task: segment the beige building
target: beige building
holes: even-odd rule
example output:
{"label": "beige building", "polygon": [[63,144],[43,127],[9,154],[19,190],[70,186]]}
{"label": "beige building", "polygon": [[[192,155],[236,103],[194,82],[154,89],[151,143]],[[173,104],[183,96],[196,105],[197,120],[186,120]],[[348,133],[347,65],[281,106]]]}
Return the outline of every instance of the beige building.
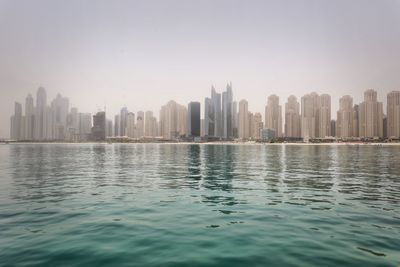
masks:
{"label": "beige building", "polygon": [[148,137],[156,137],[157,135],[157,120],[154,116],[152,111],[146,111],[145,114],[145,136]]}
{"label": "beige building", "polygon": [[176,138],[182,136],[186,134],[187,116],[187,110],[185,106],[176,103],[175,101],[171,100],[165,105],[161,107],[160,114],[160,121],[159,126],[160,134],[163,138],[170,139]]}
{"label": "beige building", "polygon": [[391,138],[400,138],[400,91],[391,91],[387,96],[387,129],[388,137]]}
{"label": "beige building", "polygon": [[135,131],[136,133],[135,124],[135,114],[131,112],[128,112],[126,116],[126,132],[127,136],[131,138],[135,138]]}
{"label": "beige building", "polygon": [[319,112],[318,116],[319,124],[317,131],[317,137],[324,138],[330,136],[331,136],[331,99],[330,95],[326,94],[321,94],[319,97],[319,107],[318,112]]}
{"label": "beige building", "polygon": [[301,125],[300,120],[301,122],[300,111],[300,105],[295,96],[292,95],[288,97],[288,101],[285,105],[285,136],[288,137],[301,137]]}
{"label": "beige building", "polygon": [[342,138],[346,138],[353,137],[354,135],[353,131],[354,121],[353,99],[350,95],[346,95],[342,97],[341,97],[339,101],[339,109],[337,113],[336,128],[336,136]]}
{"label": "beige building", "polygon": [[301,97],[301,135],[306,141],[311,138],[323,138],[327,137],[331,135],[331,97],[326,94],[319,95],[314,92]]}
{"label": "beige building", "polygon": [[282,109],[280,105],[279,104],[279,97],[276,95],[270,95],[267,100],[267,104],[265,108],[265,127],[269,129],[271,129],[275,131],[277,137],[281,137],[282,135]]}
{"label": "beige building", "polygon": [[144,113],[143,111],[139,111],[137,112],[136,125],[136,137],[139,138],[143,137],[144,135],[144,123],[145,125],[144,118]]}
{"label": "beige building", "polygon": [[239,102],[239,138],[244,139],[248,139],[249,137],[249,121],[248,102],[244,99]]}
{"label": "beige building", "polygon": [[359,133],[360,137],[370,137],[368,138],[377,137],[383,137],[383,106],[382,102],[377,102],[377,92],[371,88],[364,93],[364,101],[359,106]]}
{"label": "beige building", "polygon": [[253,119],[252,132],[251,137],[255,139],[260,139],[260,133],[262,128],[263,130],[263,126],[262,117],[261,113],[255,113],[253,117]]}

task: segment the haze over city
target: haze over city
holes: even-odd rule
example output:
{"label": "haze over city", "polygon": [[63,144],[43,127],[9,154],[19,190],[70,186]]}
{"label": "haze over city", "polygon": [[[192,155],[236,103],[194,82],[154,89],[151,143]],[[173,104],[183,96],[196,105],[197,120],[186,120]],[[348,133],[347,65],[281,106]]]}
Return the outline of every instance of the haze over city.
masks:
{"label": "haze over city", "polygon": [[0,137],[9,137],[10,117],[14,110],[14,100],[23,103],[28,92],[34,95],[39,86],[46,87],[49,102],[59,93],[69,98],[71,107],[77,107],[80,111],[93,113],[107,106],[107,117],[112,118],[124,106],[133,111],[152,110],[157,117],[161,106],[172,100],[184,105],[192,101],[199,101],[203,107],[205,97],[210,95],[211,84],[221,93],[225,89],[226,83],[232,81],[234,97],[236,101],[247,99],[251,111],[263,114],[268,95],[277,94],[283,106],[290,94],[300,97],[313,91],[330,94],[332,98],[332,118],[335,118],[340,96],[348,94],[354,98],[354,103],[361,103],[365,89],[373,88],[378,92],[378,100],[386,104],[387,92],[400,89],[400,1],[200,1],[96,1],[96,5],[88,1],[0,1],[0,86],[1,90],[0,107]]}

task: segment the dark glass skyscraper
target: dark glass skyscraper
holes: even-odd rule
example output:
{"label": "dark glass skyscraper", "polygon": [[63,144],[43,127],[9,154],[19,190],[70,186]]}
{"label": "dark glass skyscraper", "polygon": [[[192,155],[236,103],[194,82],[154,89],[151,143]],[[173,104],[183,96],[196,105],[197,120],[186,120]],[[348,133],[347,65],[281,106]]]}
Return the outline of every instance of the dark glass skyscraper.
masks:
{"label": "dark glass skyscraper", "polygon": [[97,114],[93,116],[92,138],[95,141],[104,141],[106,138],[106,117],[105,112],[97,112]]}
{"label": "dark glass skyscraper", "polygon": [[188,105],[188,117],[187,115],[188,121],[188,125],[187,123],[188,131],[188,136],[191,137],[200,137],[200,129],[201,125],[200,116],[200,103],[198,102],[190,102]]}

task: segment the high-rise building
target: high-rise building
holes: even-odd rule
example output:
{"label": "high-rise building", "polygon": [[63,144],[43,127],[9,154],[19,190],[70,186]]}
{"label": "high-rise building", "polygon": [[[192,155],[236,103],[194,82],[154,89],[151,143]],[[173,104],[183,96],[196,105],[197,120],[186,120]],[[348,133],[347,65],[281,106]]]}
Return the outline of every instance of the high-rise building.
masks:
{"label": "high-rise building", "polygon": [[115,115],[114,120],[114,136],[121,136],[120,131],[120,115],[116,114],[118,115]]}
{"label": "high-rise building", "polygon": [[46,115],[49,115],[47,111],[47,95],[45,90],[43,87],[39,87],[38,92],[37,90],[36,102],[35,123],[35,128],[34,139],[37,140],[43,140],[47,139],[47,124],[48,120]]}
{"label": "high-rise building", "polygon": [[155,127],[154,123],[154,119],[153,112],[151,111],[146,111],[145,114],[145,128],[144,135],[147,137],[154,137],[156,136],[154,127]]}
{"label": "high-rise building", "polygon": [[28,140],[34,140],[35,115],[35,109],[32,95],[30,94],[27,95],[25,102],[25,138],[23,139]]}
{"label": "high-rise building", "polygon": [[359,106],[359,133],[360,137],[372,138],[375,137],[383,137],[383,106],[382,102],[377,102],[377,92],[371,88],[364,93],[364,100]]}
{"label": "high-rise building", "polygon": [[76,108],[71,108],[71,109],[68,115],[67,116],[67,122],[66,135],[65,139],[69,141],[78,141],[79,139],[78,140],[79,135],[78,134],[79,122],[78,109]]}
{"label": "high-rise building", "polygon": [[81,141],[85,141],[89,140],[91,132],[92,124],[92,117],[90,113],[80,113],[78,114],[79,120],[78,118],[79,123],[78,130],[78,140]]}
{"label": "high-rise building", "polygon": [[265,127],[269,129],[273,129],[276,133],[278,138],[282,136],[282,109],[280,105],[279,104],[279,97],[276,95],[270,95],[267,100],[267,104],[265,108]]}
{"label": "high-rise building", "polygon": [[306,141],[312,138],[323,138],[327,137],[331,135],[331,98],[328,94],[323,94],[319,96],[317,93],[311,93],[306,95],[301,98],[301,137]]}
{"label": "high-rise building", "polygon": [[106,137],[112,137],[113,135],[113,124],[112,120],[107,119],[106,122]]}
{"label": "high-rise building", "polygon": [[186,129],[187,121],[187,112],[186,107],[176,103],[175,101],[171,100],[165,105],[161,107],[160,114],[160,135],[167,139],[172,139],[180,137],[186,135],[187,127]]}
{"label": "high-rise building", "polygon": [[131,138],[136,138],[137,136],[136,130],[135,115],[133,112],[128,112],[126,115],[126,135],[123,136],[127,136]]}
{"label": "high-rise building", "polygon": [[348,95],[344,95],[346,96],[341,97],[339,101],[339,109],[337,113],[336,130],[336,136],[342,138],[347,138],[355,136],[354,135],[353,131],[354,123],[354,121],[353,98]]}
{"label": "high-rise building", "polygon": [[120,112],[120,126],[119,135],[122,136],[127,136],[127,117],[128,111],[127,107],[123,107]]}
{"label": "high-rise building", "polygon": [[214,125],[215,127],[214,118],[214,113],[213,106],[212,102],[210,98],[206,97],[204,103],[204,136],[209,137],[209,136],[212,137],[214,136]]}
{"label": "high-rise building", "polygon": [[317,125],[319,125],[319,119],[318,121],[319,111],[318,113],[319,105],[319,97],[317,93],[313,93],[305,95],[301,98],[301,137],[306,141],[310,139],[310,138],[314,138],[318,136],[317,129]]}
{"label": "high-rise building", "polygon": [[233,99],[232,84],[230,83],[228,84],[227,85],[226,90],[227,91],[223,92],[222,99],[222,109],[223,129],[223,134],[222,138],[229,139],[233,138],[233,119],[234,121],[233,114]]}
{"label": "high-rise building", "polygon": [[217,93],[216,92],[214,87],[212,87],[211,96],[212,107],[214,123],[214,132],[212,136],[215,137],[222,137],[223,125],[222,117],[221,104],[221,94]]}
{"label": "high-rise building", "polygon": [[354,105],[353,108],[353,132],[352,136],[355,137],[359,137],[359,105]]}
{"label": "high-rise building", "polygon": [[301,137],[301,125],[300,120],[301,122],[300,111],[300,105],[295,96],[292,95],[288,97],[288,101],[285,105],[285,135],[286,137],[297,138]]}
{"label": "high-rise building", "polygon": [[337,133],[336,135],[336,122],[337,124],[336,120],[331,120],[330,125],[330,129],[331,133],[330,131],[330,136],[335,137],[336,137]]}
{"label": "high-rise building", "polygon": [[387,96],[387,136],[390,138],[400,138],[400,91],[391,91]]}
{"label": "high-rise building", "polygon": [[187,133],[188,137],[200,137],[200,130],[201,126],[200,117],[200,102],[190,102],[188,105],[187,123],[188,131]]}
{"label": "high-rise building", "polygon": [[319,105],[320,103],[319,110],[319,128],[317,131],[317,137],[324,138],[330,136],[331,136],[331,99],[330,95],[326,94],[321,94],[319,97]]}
{"label": "high-rise building", "polygon": [[249,137],[249,118],[248,103],[246,100],[242,99],[239,103],[239,138],[244,139],[248,139]]}
{"label": "high-rise building", "polygon": [[238,110],[237,103],[235,100],[232,105],[233,105],[232,111],[233,123],[233,133],[232,133],[234,138],[238,138],[238,127],[239,129],[238,120]]}
{"label": "high-rise building", "polygon": [[66,137],[67,123],[67,119],[69,108],[69,102],[68,98],[65,98],[60,95],[62,94],[57,94],[56,98],[52,101],[51,106],[51,113],[52,121],[51,119],[52,129],[51,138],[49,139],[58,140],[64,140]]}
{"label": "high-rise building", "polygon": [[105,112],[97,112],[93,117],[92,137],[92,140],[97,141],[104,141],[106,138],[106,117]]}
{"label": "high-rise building", "polygon": [[256,139],[260,139],[261,130],[265,127],[263,127],[262,117],[261,113],[255,113],[253,117],[252,134],[252,138]]}
{"label": "high-rise building", "polygon": [[145,128],[144,119],[144,113],[143,111],[139,111],[137,112],[136,125],[136,137],[138,138],[142,138],[144,135],[144,126]]}
{"label": "high-rise building", "polygon": [[15,102],[14,109],[14,115],[11,117],[10,122],[11,120],[11,125],[10,136],[12,140],[21,140],[23,139],[23,135],[22,122],[23,124],[22,115],[22,106],[19,102]]}

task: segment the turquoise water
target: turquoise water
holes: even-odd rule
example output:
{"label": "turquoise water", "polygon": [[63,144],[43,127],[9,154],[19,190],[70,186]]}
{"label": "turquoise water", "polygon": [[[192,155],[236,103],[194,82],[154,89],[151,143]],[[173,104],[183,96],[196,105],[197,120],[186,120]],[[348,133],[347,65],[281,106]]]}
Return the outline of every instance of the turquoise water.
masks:
{"label": "turquoise water", "polygon": [[400,266],[400,147],[390,146],[234,145],[136,144],[14,144],[0,146],[0,266],[7,266]]}

